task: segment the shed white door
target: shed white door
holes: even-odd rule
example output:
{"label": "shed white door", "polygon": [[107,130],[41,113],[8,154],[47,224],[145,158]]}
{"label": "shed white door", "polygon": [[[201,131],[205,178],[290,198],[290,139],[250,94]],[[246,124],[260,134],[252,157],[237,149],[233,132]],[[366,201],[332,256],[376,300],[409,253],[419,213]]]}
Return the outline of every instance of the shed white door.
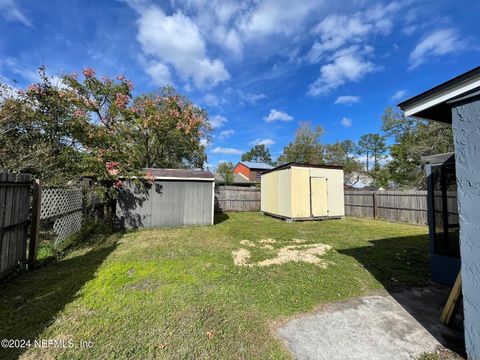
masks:
{"label": "shed white door", "polygon": [[313,217],[324,216],[328,215],[327,179],[323,177],[311,177],[310,180],[311,211]]}

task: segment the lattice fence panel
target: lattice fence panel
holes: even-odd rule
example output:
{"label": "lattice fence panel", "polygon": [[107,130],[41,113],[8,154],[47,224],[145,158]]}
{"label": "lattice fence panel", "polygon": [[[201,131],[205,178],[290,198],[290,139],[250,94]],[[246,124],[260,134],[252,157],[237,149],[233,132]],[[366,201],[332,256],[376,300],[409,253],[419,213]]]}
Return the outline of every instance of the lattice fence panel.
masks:
{"label": "lattice fence panel", "polygon": [[83,194],[81,188],[44,188],[42,192],[41,207],[41,219],[46,228],[47,224],[51,226],[53,221],[53,243],[56,245],[64,240],[69,236],[80,230],[82,223],[82,218]]}
{"label": "lattice fence panel", "polygon": [[41,207],[41,220],[45,220],[60,216],[76,211],[80,211],[82,208],[82,190],[77,188],[46,188],[42,190]]}
{"label": "lattice fence panel", "polygon": [[56,236],[54,242],[54,246],[60,243],[73,234],[81,229],[82,221],[82,211],[77,211],[72,213],[67,214],[56,219],[53,225],[53,230]]}

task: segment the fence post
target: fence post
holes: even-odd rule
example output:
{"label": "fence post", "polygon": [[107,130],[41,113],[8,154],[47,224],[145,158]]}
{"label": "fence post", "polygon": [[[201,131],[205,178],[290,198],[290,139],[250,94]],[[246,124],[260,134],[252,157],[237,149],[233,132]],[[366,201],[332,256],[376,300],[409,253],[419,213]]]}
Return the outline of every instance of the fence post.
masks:
{"label": "fence post", "polygon": [[373,219],[376,219],[377,208],[376,201],[376,191],[374,191],[373,194],[372,198],[373,206]]}
{"label": "fence post", "polygon": [[33,195],[32,204],[32,213],[30,234],[29,251],[29,262],[32,263],[36,261],[38,243],[39,239],[40,221],[41,206],[41,202],[42,184],[40,179],[34,179],[32,187],[32,197]]}

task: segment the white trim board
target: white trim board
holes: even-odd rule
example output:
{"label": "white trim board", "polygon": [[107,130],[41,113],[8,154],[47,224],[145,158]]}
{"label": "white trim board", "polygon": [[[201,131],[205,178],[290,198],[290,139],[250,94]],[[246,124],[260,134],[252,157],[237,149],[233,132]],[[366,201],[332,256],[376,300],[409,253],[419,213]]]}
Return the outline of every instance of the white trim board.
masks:
{"label": "white trim board", "polygon": [[189,181],[199,181],[214,182],[215,180],[215,178],[203,178],[177,177],[154,177],[155,180],[170,180]]}
{"label": "white trim board", "polygon": [[453,87],[449,89],[446,89],[423,100],[420,100],[417,104],[413,104],[410,106],[405,106],[405,116],[414,116],[422,111],[428,109],[462,95],[473,90],[480,87],[480,76],[477,76],[463,83]]}

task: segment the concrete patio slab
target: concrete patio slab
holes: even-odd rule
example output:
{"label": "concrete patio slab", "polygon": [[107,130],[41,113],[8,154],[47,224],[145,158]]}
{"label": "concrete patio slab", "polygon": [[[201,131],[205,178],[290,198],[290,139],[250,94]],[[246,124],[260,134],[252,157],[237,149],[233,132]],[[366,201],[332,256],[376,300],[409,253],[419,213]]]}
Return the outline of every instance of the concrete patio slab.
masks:
{"label": "concrete patio slab", "polygon": [[450,343],[458,344],[462,342],[463,330],[444,327],[439,322],[439,316],[442,306],[448,295],[448,288],[435,287],[405,289],[395,293],[368,296],[343,302],[328,304],[316,313],[291,320],[278,329],[278,335],[297,359],[321,359],[332,360],[367,359],[371,360],[414,359],[426,352],[433,352]]}

